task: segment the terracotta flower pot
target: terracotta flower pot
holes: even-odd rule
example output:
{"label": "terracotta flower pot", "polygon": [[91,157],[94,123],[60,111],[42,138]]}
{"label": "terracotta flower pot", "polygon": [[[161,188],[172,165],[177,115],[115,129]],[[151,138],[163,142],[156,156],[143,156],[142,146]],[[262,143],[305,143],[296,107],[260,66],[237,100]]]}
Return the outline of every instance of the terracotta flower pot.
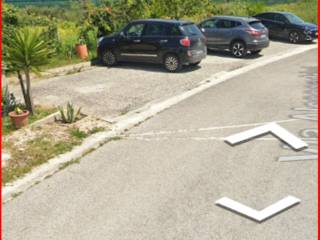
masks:
{"label": "terracotta flower pot", "polygon": [[80,58],[80,59],[84,60],[88,58],[88,52],[87,45],[85,44],[77,44],[76,47],[76,51],[78,55]]}
{"label": "terracotta flower pot", "polygon": [[25,110],[22,114],[16,114],[16,112],[14,111],[10,112],[9,115],[9,116],[11,120],[12,125],[17,129],[21,128],[22,127],[27,125],[28,123],[28,121],[29,111]]}

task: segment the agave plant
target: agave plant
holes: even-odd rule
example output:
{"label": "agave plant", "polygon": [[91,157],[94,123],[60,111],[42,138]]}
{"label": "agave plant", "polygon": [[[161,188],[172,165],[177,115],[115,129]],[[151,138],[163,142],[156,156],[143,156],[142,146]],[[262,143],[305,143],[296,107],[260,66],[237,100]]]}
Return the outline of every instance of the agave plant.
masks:
{"label": "agave plant", "polygon": [[68,103],[65,109],[59,106],[60,118],[61,122],[69,124],[72,123],[76,122],[80,117],[81,115],[81,109],[80,107],[77,111],[75,108],[73,104],[69,102]]}
{"label": "agave plant", "polygon": [[26,107],[32,115],[34,111],[33,106],[33,102],[31,88],[31,84],[30,73],[33,72],[39,75],[40,71],[39,67],[48,63],[51,56],[53,55],[54,51],[49,48],[50,44],[48,42],[44,37],[42,32],[38,30],[34,30],[27,28],[15,30],[14,31],[6,44],[6,51],[4,55],[5,60],[8,65],[9,70],[16,72],[19,80],[21,89],[24,99]]}

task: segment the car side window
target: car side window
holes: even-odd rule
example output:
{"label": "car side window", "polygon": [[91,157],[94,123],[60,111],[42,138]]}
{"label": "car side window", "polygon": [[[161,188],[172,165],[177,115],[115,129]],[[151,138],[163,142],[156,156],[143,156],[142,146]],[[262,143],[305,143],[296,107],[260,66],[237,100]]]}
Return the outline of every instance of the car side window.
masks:
{"label": "car side window", "polygon": [[212,28],[216,28],[217,26],[217,22],[219,22],[215,19],[210,20],[206,21],[201,24],[201,28],[208,29]]}
{"label": "car side window", "polygon": [[136,23],[129,26],[129,27],[126,31],[126,35],[129,37],[140,37],[142,34],[145,24],[141,23]]}
{"label": "car side window", "polygon": [[274,14],[270,13],[264,13],[266,14],[257,15],[261,18],[267,20],[274,20]]}
{"label": "car side window", "polygon": [[241,25],[241,23],[236,21],[226,20],[218,20],[217,24],[217,28],[224,28],[228,29],[236,27]]}
{"label": "car side window", "polygon": [[181,32],[178,26],[174,25],[169,25],[167,30],[167,32],[168,30],[167,35],[172,36],[180,36],[181,34]]}
{"label": "car side window", "polygon": [[288,21],[285,16],[284,16],[280,14],[275,14],[274,19],[274,20],[279,22],[286,23]]}
{"label": "car side window", "polygon": [[154,23],[152,24],[148,24],[145,31],[144,36],[163,36],[167,35],[167,26],[164,24],[158,23]]}

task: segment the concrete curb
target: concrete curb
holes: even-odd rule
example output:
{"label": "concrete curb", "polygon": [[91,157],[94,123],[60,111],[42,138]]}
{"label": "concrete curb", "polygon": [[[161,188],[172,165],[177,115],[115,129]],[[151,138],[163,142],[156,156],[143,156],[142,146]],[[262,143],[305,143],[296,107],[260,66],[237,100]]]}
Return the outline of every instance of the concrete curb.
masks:
{"label": "concrete curb", "polygon": [[59,115],[59,111],[58,111],[56,112],[55,112],[37,121],[36,121],[29,125],[30,128],[39,126],[46,123],[54,121],[54,118],[58,116]]}
{"label": "concrete curb", "polygon": [[[41,73],[40,77],[34,76],[33,79],[54,78],[52,77],[62,76],[78,72],[82,72],[85,70],[87,70],[94,67],[95,66],[92,66],[90,61],[86,62],[80,62],[82,63],[73,64],[61,67],[53,68],[47,70]],[[15,76],[10,76],[12,77],[7,77],[8,81],[16,79],[17,81],[17,77]]]}
{"label": "concrete curb", "polygon": [[77,71],[81,71],[84,69],[91,68],[92,66],[90,61],[86,62],[84,62],[76,64],[68,65],[63,67],[53,68],[46,71],[43,75],[44,76],[59,76],[68,74],[71,72]]}
{"label": "concrete curb", "polygon": [[62,164],[82,157],[87,153],[97,148],[103,144],[127,130],[170,107],[211,87],[223,82],[231,79],[236,76],[277,61],[317,48],[317,44],[316,45],[308,46],[299,47],[293,51],[280,55],[278,55],[258,61],[245,67],[228,72],[221,72],[213,75],[198,84],[198,86],[190,90],[158,103],[148,104],[141,108],[128,113],[124,116],[107,120],[115,123],[113,130],[96,134],[89,137],[79,146],[75,147],[72,151],[52,159],[47,163],[36,168],[24,177],[3,188],[2,192],[3,202],[10,200],[15,194],[18,194],[28,189],[40,181],[58,171]]}

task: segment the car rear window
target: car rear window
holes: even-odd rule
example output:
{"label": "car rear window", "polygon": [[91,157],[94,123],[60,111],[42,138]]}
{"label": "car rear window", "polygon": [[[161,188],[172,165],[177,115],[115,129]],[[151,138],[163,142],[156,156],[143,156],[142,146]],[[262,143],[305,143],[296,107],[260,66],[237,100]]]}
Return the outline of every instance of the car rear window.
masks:
{"label": "car rear window", "polygon": [[194,24],[184,24],[186,25],[182,25],[181,28],[184,33],[188,36],[195,35],[200,35],[202,34],[198,27]]}
{"label": "car rear window", "polygon": [[253,28],[259,30],[264,29],[265,28],[263,24],[259,21],[251,21],[253,22],[249,22],[249,25]]}

